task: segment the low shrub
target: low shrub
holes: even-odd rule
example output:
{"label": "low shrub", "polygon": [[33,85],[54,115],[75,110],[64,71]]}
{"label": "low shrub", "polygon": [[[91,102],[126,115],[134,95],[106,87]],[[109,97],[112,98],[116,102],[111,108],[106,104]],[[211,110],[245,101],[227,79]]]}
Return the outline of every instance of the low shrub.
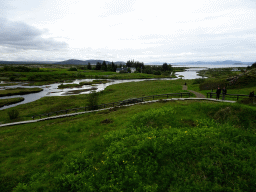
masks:
{"label": "low shrub", "polygon": [[[204,119],[188,120],[186,121],[194,127],[184,127],[176,128],[174,121],[179,121],[186,122],[176,117],[175,108],[168,107],[164,107],[159,109],[153,109],[140,113],[134,115],[125,129],[110,132],[104,135],[104,139],[93,146],[94,150],[85,150],[84,153],[74,153],[70,159],[64,162],[64,166],[61,173],[53,177],[49,172],[45,173],[35,174],[31,179],[29,183],[20,183],[13,191],[31,191],[48,190],[43,186],[45,181],[51,179],[52,191],[161,191],[255,191],[256,186],[255,145],[255,135],[235,128],[231,125],[227,124],[219,125],[212,119]],[[102,149],[102,155],[95,156],[96,151]],[[61,158],[57,156],[50,157],[56,159]],[[226,107],[225,112],[231,110]]]}
{"label": "low shrub", "polygon": [[198,84],[206,82],[205,81],[205,79],[203,78],[198,78],[197,80],[196,78],[192,84]]}
{"label": "low shrub", "polygon": [[154,75],[161,75],[161,72],[160,71],[156,71],[155,70]]}
{"label": "low shrub", "polygon": [[69,71],[77,71],[77,68],[73,67],[72,67],[67,70]]}
{"label": "low shrub", "polygon": [[18,118],[19,114],[19,113],[16,109],[12,109],[14,110],[8,111],[8,115],[11,121],[12,120]]}
{"label": "low shrub", "polygon": [[89,108],[89,110],[94,110],[98,109],[98,105],[97,107],[99,98],[99,93],[98,93],[94,91],[93,91],[88,95],[87,104]]}

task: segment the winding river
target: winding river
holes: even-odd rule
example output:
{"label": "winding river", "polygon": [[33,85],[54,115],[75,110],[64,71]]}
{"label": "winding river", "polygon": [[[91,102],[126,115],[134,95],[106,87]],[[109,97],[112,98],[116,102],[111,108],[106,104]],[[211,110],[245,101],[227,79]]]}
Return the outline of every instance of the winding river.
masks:
{"label": "winding river", "polygon": [[[21,84],[10,86],[6,86],[0,87],[0,89],[13,88],[22,87],[27,88],[31,88],[35,87],[44,89],[43,90],[43,91],[37,93],[33,93],[24,95],[17,95],[11,96],[1,97],[1,99],[10,98],[20,97],[24,97],[24,101],[14,104],[5,106],[0,108],[0,110],[6,109],[12,107],[22,104],[23,104],[35,101],[43,97],[48,96],[63,96],[70,95],[85,94],[89,94],[91,89],[94,88],[96,92],[102,91],[103,90],[108,86],[115,84],[131,82],[149,81],[154,80],[175,80],[179,78],[159,78],[157,79],[142,79],[120,80],[115,80],[109,79],[109,82],[104,84],[85,85],[81,87],[77,88],[72,88],[58,89],[58,86],[62,83],[56,83],[47,85],[39,86],[26,86],[25,84]],[[189,70],[189,69],[183,72],[177,72],[176,74],[177,76],[182,75],[184,80],[185,79],[192,79],[199,78],[201,77],[196,75],[198,70],[202,70],[202,68],[198,68],[198,69]],[[80,80],[75,80],[72,82],[67,83],[63,83],[63,84],[67,84],[74,83],[78,84],[81,82],[90,82],[94,80],[95,79],[78,79]],[[78,91],[79,93],[75,92]],[[3,83],[5,82],[0,82]]]}

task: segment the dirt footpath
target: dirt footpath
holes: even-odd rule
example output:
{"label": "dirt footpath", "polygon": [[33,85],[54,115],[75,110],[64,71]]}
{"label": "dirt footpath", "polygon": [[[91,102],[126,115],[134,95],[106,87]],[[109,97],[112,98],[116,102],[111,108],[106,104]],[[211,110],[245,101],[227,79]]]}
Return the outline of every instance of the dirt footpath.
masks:
{"label": "dirt footpath", "polygon": [[[190,92],[196,95],[197,98],[206,98],[203,94],[196,92],[192,90],[188,90]],[[182,90],[187,90],[187,87],[186,85],[183,85]]]}

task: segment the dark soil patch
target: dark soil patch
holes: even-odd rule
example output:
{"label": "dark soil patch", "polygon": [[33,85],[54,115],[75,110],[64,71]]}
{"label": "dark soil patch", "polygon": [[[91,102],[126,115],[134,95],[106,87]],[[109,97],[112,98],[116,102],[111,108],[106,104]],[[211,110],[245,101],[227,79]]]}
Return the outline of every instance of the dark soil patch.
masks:
{"label": "dark soil patch", "polygon": [[103,124],[106,124],[113,123],[113,120],[109,119],[106,119],[100,122]]}

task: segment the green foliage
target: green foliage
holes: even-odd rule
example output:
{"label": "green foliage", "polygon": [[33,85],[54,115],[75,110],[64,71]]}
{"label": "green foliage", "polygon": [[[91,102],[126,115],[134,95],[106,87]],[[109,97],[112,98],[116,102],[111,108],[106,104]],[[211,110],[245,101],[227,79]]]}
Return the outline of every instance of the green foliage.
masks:
{"label": "green foliage", "polygon": [[12,75],[9,79],[10,81],[14,81],[15,79],[14,75],[13,77]]}
{"label": "green foliage", "polygon": [[98,62],[97,61],[95,70],[101,70],[101,64],[102,63]]}
{"label": "green foliage", "polygon": [[164,71],[168,71],[169,69],[169,68],[167,64],[168,63],[164,63],[162,66],[162,70]]}
{"label": "green foliage", "polygon": [[129,60],[128,62],[127,60],[126,67],[133,67],[137,69],[135,70],[138,70],[142,68],[143,69],[145,69],[145,66],[143,62],[136,61],[132,60],[132,61]]}
{"label": "green foliage", "polygon": [[122,70],[119,72],[121,74],[128,73],[128,71]]}
{"label": "green foliage", "polygon": [[19,114],[20,113],[16,110],[14,109],[9,111],[8,110],[8,115],[11,121],[12,120],[18,118]]}
{"label": "green foliage", "polygon": [[92,69],[90,62],[89,62],[87,66],[87,69],[90,70]]}
{"label": "green foliage", "polygon": [[101,66],[101,70],[107,71],[107,66],[105,61],[104,60]]}
{"label": "green foliage", "polygon": [[32,69],[24,66],[19,66],[15,67],[11,66],[4,66],[4,69],[2,70],[7,71],[24,72],[30,72],[31,70]]}
{"label": "green foliage", "polygon": [[155,70],[154,75],[161,75],[161,72],[160,71],[156,71]]}
{"label": "green foliage", "polygon": [[[37,173],[33,175],[28,183],[20,183],[13,191],[31,191],[46,190],[45,182],[50,180],[52,191],[199,191],[254,191],[256,187],[256,166],[255,129],[253,135],[251,126],[247,127],[247,131],[235,127],[229,122],[220,124],[209,117],[205,117],[205,112],[211,106],[216,110],[220,110],[222,105],[215,106],[208,104],[199,106],[202,110],[198,116],[192,116],[194,109],[199,103],[194,103],[188,108],[180,106],[176,107],[168,106],[156,109],[151,109],[134,115],[127,124],[126,128],[106,133],[103,140],[97,140],[92,148],[81,152],[73,153],[69,160],[65,161],[61,172],[54,176],[47,172]],[[50,157],[54,160],[61,159],[59,155]],[[186,119],[180,118],[181,113]],[[96,153],[100,150],[101,154]],[[182,126],[187,123],[188,126]]]}
{"label": "green foliage", "polygon": [[197,78],[196,80],[195,78],[193,84],[200,84],[205,82],[205,79],[203,78]]}
{"label": "green foliage", "polygon": [[252,65],[247,67],[247,70],[251,70],[250,69],[256,68],[256,63],[255,61]]}
{"label": "green foliage", "polygon": [[3,106],[12,104],[20,102],[24,100],[24,98],[22,97],[18,97],[16,98],[2,99],[0,99],[0,107],[4,107]]}
{"label": "green foliage", "polygon": [[231,88],[234,89],[240,89],[246,87],[250,87],[255,86],[256,78],[256,76],[253,76],[246,75],[239,77],[235,82],[228,86]]}
{"label": "green foliage", "polygon": [[233,74],[232,69],[233,68],[210,68],[206,70],[200,70],[198,73],[198,75],[203,76],[208,76],[216,78],[221,78],[231,76]]}
{"label": "green foliage", "polygon": [[10,89],[0,90],[0,96],[6,96],[17,95],[21,95],[26,94],[39,92],[43,90],[44,89],[38,88],[24,88],[18,87],[16,88]]}
{"label": "green foliage", "polygon": [[77,68],[73,67],[72,67],[67,70],[69,71],[77,71]]}
{"label": "green foliage", "polygon": [[199,89],[202,90],[206,90],[217,89],[218,87],[219,86],[221,87],[219,88],[226,87],[227,87],[227,81],[220,79],[221,80],[217,79],[219,80],[211,79],[206,79],[206,80],[201,83],[200,82]]}
{"label": "green foliage", "polygon": [[98,93],[94,91],[92,91],[88,96],[87,103],[88,108],[89,106],[89,110],[94,110],[98,109],[98,105],[97,107],[99,98],[99,93]]}

